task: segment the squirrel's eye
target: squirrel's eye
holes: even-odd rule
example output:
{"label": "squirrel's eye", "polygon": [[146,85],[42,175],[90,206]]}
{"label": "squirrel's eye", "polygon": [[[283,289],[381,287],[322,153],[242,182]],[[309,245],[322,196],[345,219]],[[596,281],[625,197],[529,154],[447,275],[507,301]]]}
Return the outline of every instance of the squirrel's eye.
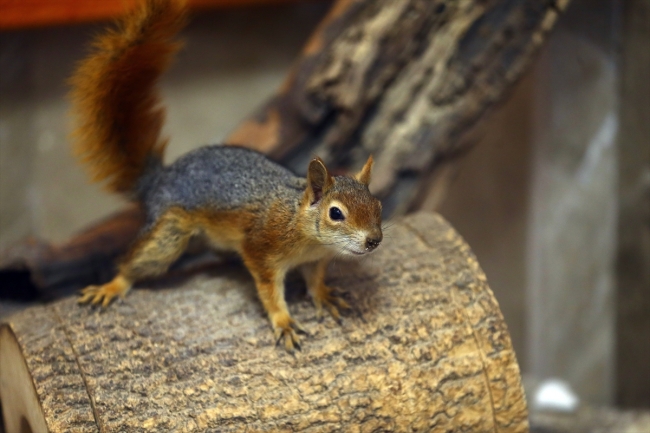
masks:
{"label": "squirrel's eye", "polygon": [[345,219],[345,218],[342,212],[339,208],[335,207],[331,207],[329,211],[329,215],[332,220],[337,221],[341,221]]}

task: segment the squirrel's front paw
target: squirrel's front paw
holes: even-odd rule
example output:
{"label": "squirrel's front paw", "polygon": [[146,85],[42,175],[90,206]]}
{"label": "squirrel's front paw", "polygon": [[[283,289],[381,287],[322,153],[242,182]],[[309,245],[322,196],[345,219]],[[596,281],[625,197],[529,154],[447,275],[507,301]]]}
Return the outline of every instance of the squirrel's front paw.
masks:
{"label": "squirrel's front paw", "polygon": [[300,338],[298,337],[298,333],[307,334],[298,322],[293,319],[286,313],[282,313],[272,316],[271,319],[276,340],[276,345],[279,344],[282,339],[284,339],[285,347],[288,352],[293,353],[295,349],[300,350]]}
{"label": "squirrel's front paw", "polygon": [[316,292],[312,294],[312,298],[317,311],[317,318],[319,321],[323,319],[323,307],[327,309],[335,320],[340,324],[341,320],[340,314],[337,306],[344,309],[351,309],[348,303],[340,297],[341,290],[323,285]]}
{"label": "squirrel's front paw", "polygon": [[101,303],[102,307],[107,307],[116,296],[124,297],[130,288],[131,287],[118,277],[109,283],[99,286],[92,285],[85,288],[81,291],[81,295],[77,302],[81,304],[90,303],[95,305]]}

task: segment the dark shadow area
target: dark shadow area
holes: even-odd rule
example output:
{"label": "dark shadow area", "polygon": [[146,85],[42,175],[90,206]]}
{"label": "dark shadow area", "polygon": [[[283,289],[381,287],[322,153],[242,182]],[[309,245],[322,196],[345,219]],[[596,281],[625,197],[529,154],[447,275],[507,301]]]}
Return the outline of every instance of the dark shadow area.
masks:
{"label": "dark shadow area", "polygon": [[32,283],[30,272],[26,270],[4,270],[0,272],[0,300],[8,300],[22,302],[29,302],[37,300],[39,297],[39,293],[36,286]]}
{"label": "dark shadow area", "polygon": [[32,431],[31,427],[29,423],[25,417],[23,417],[21,418],[20,427],[20,433],[32,433]]}

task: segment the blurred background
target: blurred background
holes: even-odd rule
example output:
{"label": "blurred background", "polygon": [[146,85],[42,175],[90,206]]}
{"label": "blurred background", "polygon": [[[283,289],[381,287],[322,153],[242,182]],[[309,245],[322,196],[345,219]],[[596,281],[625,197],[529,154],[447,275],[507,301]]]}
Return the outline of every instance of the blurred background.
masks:
{"label": "blurred background", "polygon": [[[650,209],[650,141],[638,132],[639,118],[649,123],[648,103],[632,104],[650,98],[647,84],[629,92],[626,70],[638,70],[630,60],[650,49],[650,7],[645,0],[572,0],[531,67],[506,98],[479,126],[477,145],[453,166],[453,181],[445,198],[427,197],[421,207],[442,213],[470,244],[485,271],[507,321],[530,396],[548,379],[562,379],[570,388],[567,392],[590,404],[650,408],[650,336],[647,318],[650,314]],[[76,62],[85,55],[88,41],[106,22],[78,23],[84,15],[48,20],[37,16],[12,23],[6,14],[0,32],[0,251],[30,235],[60,243],[90,223],[123,207],[124,202],[92,185],[70,153],[67,81]],[[168,162],[195,147],[218,142],[278,88],[301,47],[331,5],[330,1],[245,1],[199,10],[182,36],[187,43],[161,85],[168,112]],[[635,7],[641,11],[640,24],[628,24],[624,12]],[[0,299],[1,315],[23,306]],[[642,220],[643,230],[630,236],[628,228]],[[629,25],[635,26],[632,40],[626,37]]]}

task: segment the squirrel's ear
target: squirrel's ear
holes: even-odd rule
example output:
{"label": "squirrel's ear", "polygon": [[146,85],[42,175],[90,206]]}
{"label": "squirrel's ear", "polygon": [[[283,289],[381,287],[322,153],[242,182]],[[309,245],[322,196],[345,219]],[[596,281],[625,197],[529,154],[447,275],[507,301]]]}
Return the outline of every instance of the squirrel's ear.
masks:
{"label": "squirrel's ear", "polygon": [[308,193],[311,193],[310,203],[313,204],[319,201],[324,193],[333,185],[333,179],[330,175],[324,163],[321,158],[316,157],[309,164],[307,177],[308,183]]}
{"label": "squirrel's ear", "polygon": [[374,160],[373,159],[372,155],[370,155],[367,161],[361,170],[355,175],[355,179],[360,182],[366,185],[369,185],[371,178],[371,173]]}

